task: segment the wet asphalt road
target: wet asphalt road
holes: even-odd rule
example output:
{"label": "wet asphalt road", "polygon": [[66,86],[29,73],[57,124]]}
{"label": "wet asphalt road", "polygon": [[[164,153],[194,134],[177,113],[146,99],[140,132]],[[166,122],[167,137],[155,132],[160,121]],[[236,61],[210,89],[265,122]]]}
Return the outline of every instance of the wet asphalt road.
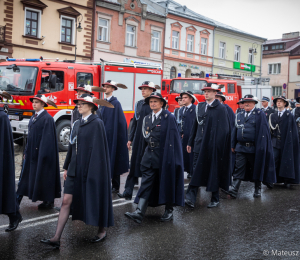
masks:
{"label": "wet asphalt road", "polygon": [[[144,221],[141,225],[135,223],[125,217],[124,212],[135,210],[135,205],[130,201],[121,200],[113,193],[114,206],[115,226],[108,229],[106,239],[103,243],[90,244],[87,239],[91,238],[98,232],[96,227],[87,226],[79,221],[68,221],[62,237],[60,250],[54,249],[38,242],[44,238],[49,238],[54,235],[58,213],[54,210],[38,211],[37,206],[40,202],[32,203],[25,197],[21,205],[21,213],[24,219],[17,230],[6,234],[4,230],[8,223],[8,218],[0,214],[0,259],[140,259],[275,259],[279,258],[286,259],[293,258],[300,259],[299,226],[300,207],[299,203],[300,193],[300,186],[293,186],[290,190],[277,185],[273,190],[269,190],[265,185],[262,189],[262,197],[258,199],[253,199],[254,183],[242,183],[238,199],[231,199],[221,193],[220,204],[218,208],[210,209],[206,208],[211,196],[202,188],[199,194],[195,209],[177,207],[174,211],[174,218],[172,222],[163,223],[158,220],[164,211],[164,207],[148,208]],[[61,200],[55,200],[55,206],[60,206]],[[122,182],[124,186],[126,177],[122,177]],[[295,254],[289,257],[288,254]]]}

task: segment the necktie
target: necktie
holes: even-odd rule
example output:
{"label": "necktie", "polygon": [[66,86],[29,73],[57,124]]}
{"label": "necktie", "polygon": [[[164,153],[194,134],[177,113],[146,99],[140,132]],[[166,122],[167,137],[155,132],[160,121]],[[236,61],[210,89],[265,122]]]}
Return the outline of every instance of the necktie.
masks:
{"label": "necktie", "polygon": [[187,108],[186,106],[183,111],[183,114],[186,112]]}
{"label": "necktie", "polygon": [[38,115],[36,112],[34,116],[34,121],[35,121]]}
{"label": "necktie", "polygon": [[245,119],[247,119],[250,113],[251,112],[246,112],[246,116]]}
{"label": "necktie", "polygon": [[156,118],[155,114],[153,114],[152,120],[152,124],[154,122]]}
{"label": "necktie", "polygon": [[281,116],[281,112],[280,111],[278,115],[280,119]]}

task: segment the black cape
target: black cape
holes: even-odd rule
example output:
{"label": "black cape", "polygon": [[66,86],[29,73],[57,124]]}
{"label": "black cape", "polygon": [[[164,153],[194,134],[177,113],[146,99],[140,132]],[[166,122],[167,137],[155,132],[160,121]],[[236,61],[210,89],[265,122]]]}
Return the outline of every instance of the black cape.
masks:
{"label": "black cape", "polygon": [[129,167],[129,155],[127,145],[128,138],[127,129],[127,125],[126,121],[121,104],[116,97],[110,97],[112,98],[108,101],[115,106],[113,107],[115,108],[101,107],[101,113],[106,132],[107,140],[109,148],[110,153],[111,169],[111,177],[116,175],[120,175],[128,171]]}
{"label": "black cape", "polygon": [[[270,183],[275,183],[276,181],[274,158],[270,132],[266,117],[264,113],[259,109],[255,108],[252,113],[255,113],[256,130],[255,135],[255,158],[254,169],[247,167],[244,181],[258,181]],[[237,141],[236,139],[237,135],[237,129],[235,126],[232,136],[232,148],[235,148]],[[243,117],[245,112],[243,110],[239,115]]]}
{"label": "black cape", "polygon": [[7,115],[4,111],[2,107],[0,107],[0,166],[1,164],[0,171],[0,214],[4,214],[13,213],[16,211],[16,204],[15,181],[15,174],[14,151],[14,146],[11,126]]}
{"label": "black cape", "polygon": [[[167,110],[163,110],[161,113],[161,122],[160,145],[160,157],[159,180],[153,188],[149,200],[149,206],[154,207],[161,205],[164,205],[168,203],[180,206],[184,206],[184,168],[183,163],[181,139],[178,131],[177,124],[175,117]],[[137,203],[139,202],[139,195],[142,190],[139,190],[134,202]],[[143,144],[144,148],[147,144],[144,139]]]}
{"label": "black cape", "polygon": [[192,126],[194,121],[195,115],[195,109],[196,107],[193,103],[192,105],[182,116],[182,118],[184,118],[183,133],[182,144],[183,150],[184,170],[188,173],[193,174],[193,160],[194,158],[193,151],[190,153],[187,152],[187,147],[190,134]]}
{"label": "black cape", "polygon": [[[211,106],[207,108],[207,112],[206,120],[203,132],[203,138],[201,142],[199,157],[196,164],[194,173],[191,179],[190,185],[195,186],[206,186],[206,190],[210,192],[216,192],[220,188],[228,190],[231,180],[231,132],[230,123],[226,107],[221,104],[216,98]],[[201,106],[206,106],[206,102],[201,102],[195,107],[201,111]],[[194,123],[198,128],[198,123],[195,115]]]}
{"label": "black cape", "polygon": [[132,122],[131,130],[130,132],[129,139],[132,143],[132,152],[130,170],[129,175],[136,177],[142,177],[142,174],[140,170],[140,163],[142,159],[142,157],[144,153],[145,147],[141,146],[144,140],[142,132],[142,126],[144,117],[152,112],[149,105],[145,103],[144,99],[137,102],[135,108],[135,113]]}
{"label": "black cape", "polygon": [[[230,123],[231,131],[234,131],[235,123],[235,115],[231,107],[230,107],[226,104],[223,105],[226,107],[229,118]],[[235,167],[235,153],[231,153],[231,173],[233,174]]]}
{"label": "black cape", "polygon": [[20,181],[18,186],[17,195],[27,196],[34,202],[39,201],[52,201],[56,198],[61,198],[61,188],[58,151],[56,127],[53,119],[45,109],[35,120],[35,122],[31,116],[28,127],[29,131],[25,153],[25,157],[24,166],[20,177]]}
{"label": "black cape", "polygon": [[[300,163],[299,156],[299,141],[298,132],[296,124],[294,117],[290,111],[285,111],[282,116],[282,125],[286,127],[280,127],[281,139],[281,153],[282,157],[281,158],[280,169],[279,169],[277,182],[280,183],[284,182],[284,178],[289,179],[289,183],[299,184],[300,178],[300,171],[299,167]],[[270,114],[270,121],[275,128],[274,118],[278,114]]]}
{"label": "black cape", "polygon": [[[72,220],[80,220],[89,225],[95,226],[106,227],[113,226],[114,222],[112,205],[111,188],[110,163],[109,156],[109,150],[106,138],[106,134],[103,122],[98,116],[93,114],[88,119],[85,123],[78,121],[74,124],[80,124],[77,137],[76,173],[74,181],[73,202],[72,200],[73,208]],[[72,148],[68,150],[72,152]]]}

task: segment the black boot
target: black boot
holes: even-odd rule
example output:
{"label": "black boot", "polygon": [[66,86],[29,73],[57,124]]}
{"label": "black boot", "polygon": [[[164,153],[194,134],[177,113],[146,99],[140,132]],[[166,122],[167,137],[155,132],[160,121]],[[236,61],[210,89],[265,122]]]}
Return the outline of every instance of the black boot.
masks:
{"label": "black boot", "polygon": [[18,211],[14,214],[8,214],[10,222],[10,223],[8,227],[5,231],[6,232],[10,232],[14,230],[18,227],[19,223],[21,223],[23,219],[19,211]]}
{"label": "black boot", "polygon": [[169,205],[166,205],[165,207],[165,211],[161,218],[159,219],[163,222],[171,221],[173,218],[173,206]]}
{"label": "black boot", "polygon": [[46,201],[44,201],[44,202],[38,205],[38,209],[52,209],[54,206],[54,202]]}
{"label": "black boot", "polygon": [[230,187],[228,192],[227,192],[231,197],[236,198],[238,193],[239,188],[241,183],[241,180],[239,179],[234,179],[231,187]]}
{"label": "black boot", "polygon": [[256,198],[261,197],[261,182],[259,181],[260,182],[255,182],[255,190],[253,196],[254,197]]}
{"label": "black boot", "polygon": [[212,192],[211,202],[210,203],[207,207],[208,208],[213,208],[218,206],[219,204],[219,190],[215,192]]}
{"label": "black boot", "polygon": [[125,216],[131,219],[137,223],[140,224],[142,221],[146,211],[148,205],[148,201],[146,199],[142,198],[140,198],[135,212],[132,213],[128,212],[125,213]]}
{"label": "black boot", "polygon": [[124,191],[123,193],[117,193],[118,197],[121,198],[125,198],[125,200],[131,200],[132,199],[132,195],[131,195]]}

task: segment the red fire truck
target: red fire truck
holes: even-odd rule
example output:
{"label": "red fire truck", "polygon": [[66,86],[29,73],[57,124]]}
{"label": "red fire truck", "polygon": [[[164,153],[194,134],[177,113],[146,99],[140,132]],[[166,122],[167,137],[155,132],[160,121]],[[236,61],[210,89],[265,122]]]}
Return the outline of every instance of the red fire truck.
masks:
{"label": "red fire truck", "polygon": [[[8,114],[13,131],[14,140],[23,135],[28,129],[29,118],[34,114],[29,98],[34,96],[40,90],[48,91],[44,95],[56,104],[58,108],[50,107],[45,108],[53,117],[56,124],[59,144],[59,149],[63,151],[67,150],[70,131],[70,123],[72,111],[75,105],[73,102],[77,93],[73,88],[82,83],[95,86],[101,86],[102,83],[109,79],[126,85],[128,89],[118,89],[114,94],[118,99],[121,102],[128,125],[133,117],[134,113],[134,106],[135,102],[142,98],[141,91],[137,89],[144,81],[149,80],[160,86],[163,71],[158,67],[116,62],[83,62],[75,63],[72,61],[64,61],[45,59],[42,58],[38,59],[7,59],[7,61],[0,64],[0,90],[4,90],[8,92],[13,96],[13,100],[3,100],[0,104]],[[20,144],[24,141],[20,139],[15,142]],[[95,97],[99,97],[99,93],[95,93]]]}
{"label": "red fire truck", "polygon": [[[206,78],[181,78],[180,73],[177,78],[171,79],[163,79],[162,81],[161,92],[164,98],[168,100],[169,111],[173,112],[176,107],[179,107],[175,99],[181,92],[191,90],[194,94],[200,103],[201,102],[205,101],[203,93],[201,90],[206,83],[214,83],[222,86],[221,90],[226,96],[226,102],[235,112],[238,106],[237,102],[240,98],[242,94],[240,85],[237,84],[237,80],[241,80],[242,78],[238,76],[236,77],[228,75],[206,74]],[[195,104],[198,104],[197,100]]]}

